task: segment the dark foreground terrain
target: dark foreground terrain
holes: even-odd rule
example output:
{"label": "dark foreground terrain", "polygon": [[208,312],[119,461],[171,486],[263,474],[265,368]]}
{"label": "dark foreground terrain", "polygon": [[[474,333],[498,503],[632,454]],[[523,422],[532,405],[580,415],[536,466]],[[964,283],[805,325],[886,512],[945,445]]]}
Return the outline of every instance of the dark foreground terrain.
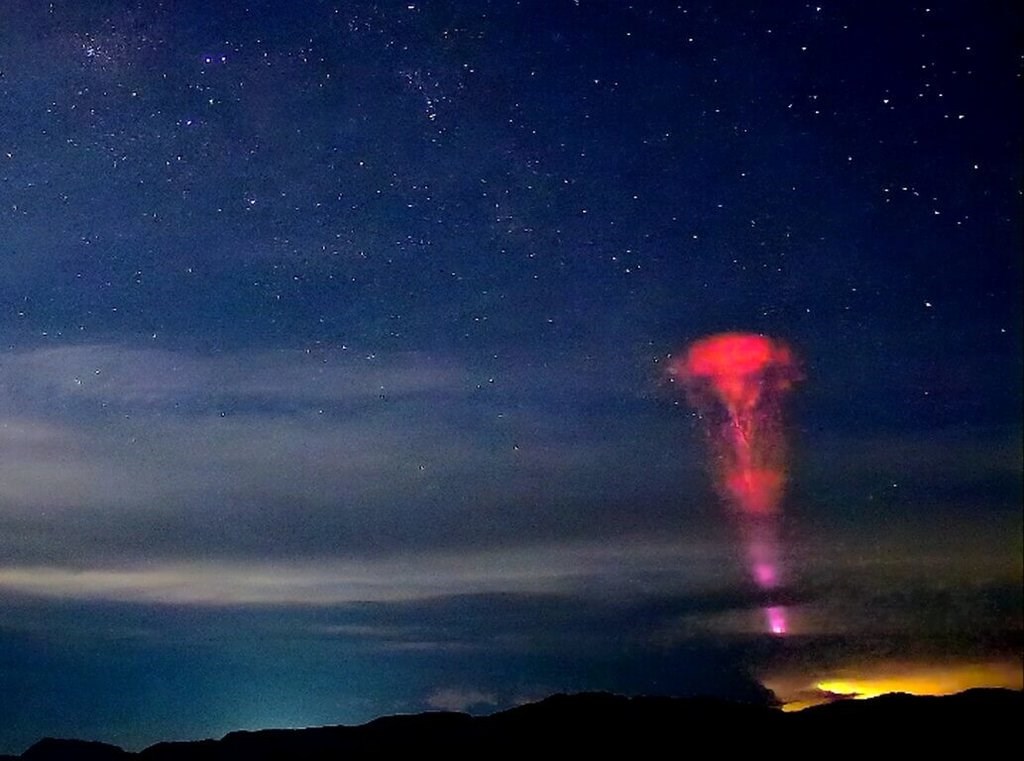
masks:
{"label": "dark foreground terrain", "polygon": [[17,756],[0,756],[0,761],[74,761],[283,760],[411,758],[440,754],[445,758],[548,757],[703,757],[726,750],[749,750],[767,757],[869,754],[887,758],[897,751],[919,755],[922,751],[965,752],[976,758],[1002,756],[1019,744],[1024,692],[1006,690],[974,690],[946,697],[885,696],[865,701],[843,701],[786,714],[774,708],[704,699],[648,697],[629,698],[607,694],[562,695],[481,718],[458,713],[432,713],[381,718],[364,725],[231,733],[219,740],[160,743],[133,754],[111,745],[70,740],[44,739]]}

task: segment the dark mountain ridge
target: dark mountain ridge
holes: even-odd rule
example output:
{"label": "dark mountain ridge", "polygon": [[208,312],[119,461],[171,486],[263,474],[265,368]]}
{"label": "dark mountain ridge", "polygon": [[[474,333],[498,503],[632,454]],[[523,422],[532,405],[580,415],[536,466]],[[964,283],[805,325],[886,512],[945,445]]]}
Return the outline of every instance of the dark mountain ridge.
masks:
{"label": "dark mountain ridge", "polygon": [[975,755],[1008,747],[1019,738],[1016,727],[1024,707],[1024,692],[978,688],[952,696],[930,697],[895,694],[862,701],[842,700],[789,714],[765,705],[742,704],[707,698],[627,697],[603,693],[561,695],[487,716],[437,712],[380,718],[363,725],[233,732],[218,740],[158,743],[135,754],[104,743],[51,739],[40,740],[20,756],[0,756],[0,761],[219,761],[242,759],[248,761],[394,758],[412,754],[443,753],[449,758],[564,754],[639,757],[664,755],[666,748],[681,755],[703,755],[710,749],[751,750],[774,755],[802,749],[807,752],[862,751],[887,754],[899,750],[911,751],[968,749]]}

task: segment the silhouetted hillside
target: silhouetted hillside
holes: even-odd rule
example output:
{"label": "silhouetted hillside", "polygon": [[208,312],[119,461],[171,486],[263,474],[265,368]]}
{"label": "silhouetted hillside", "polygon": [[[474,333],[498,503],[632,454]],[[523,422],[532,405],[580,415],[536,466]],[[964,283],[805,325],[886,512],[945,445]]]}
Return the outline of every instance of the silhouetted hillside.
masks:
{"label": "silhouetted hillside", "polygon": [[100,742],[46,738],[33,745],[20,756],[23,761],[55,761],[59,759],[67,759],[71,761],[123,761],[134,756],[118,747]]}
{"label": "silhouetted hillside", "polygon": [[965,749],[978,757],[992,755],[1017,741],[1016,724],[1024,707],[1024,692],[1005,690],[974,690],[948,697],[887,696],[865,701],[841,701],[789,714],[767,706],[731,703],[719,700],[652,697],[629,698],[601,693],[557,696],[482,718],[459,713],[432,713],[381,718],[364,725],[231,733],[220,740],[161,743],[134,754],[102,743],[46,739],[32,746],[19,758],[25,761],[218,761],[242,759],[247,761],[394,758],[443,752],[445,758],[512,756],[622,757],[627,758],[661,757],[667,749],[681,757],[703,755],[709,750],[746,750],[774,756],[786,753],[879,752]]}

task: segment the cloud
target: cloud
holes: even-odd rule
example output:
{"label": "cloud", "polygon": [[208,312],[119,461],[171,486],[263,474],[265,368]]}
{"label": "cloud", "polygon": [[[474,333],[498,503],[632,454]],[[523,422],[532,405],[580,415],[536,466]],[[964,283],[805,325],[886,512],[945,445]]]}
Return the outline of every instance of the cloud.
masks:
{"label": "cloud", "polygon": [[839,436],[822,433],[813,434],[798,455],[797,470],[805,480],[804,487],[824,492],[852,492],[886,505],[909,504],[929,510],[936,504],[966,503],[975,505],[982,501],[1003,507],[1016,506],[1020,501],[1024,459],[1021,453],[1021,433],[1018,427],[981,426],[895,433],[884,432],[866,436]]}
{"label": "cloud", "polygon": [[679,458],[649,438],[637,441],[617,408],[597,415],[590,409],[597,398],[629,399],[602,386],[602,374],[525,370],[514,364],[508,378],[488,376],[450,358],[408,353],[380,356],[343,350],[245,352],[224,356],[102,344],[8,352],[0,361],[0,555],[20,564],[85,567],[144,559],[155,561],[322,558],[539,541],[643,531],[678,525]]}
{"label": "cloud", "polygon": [[[706,581],[720,571],[721,561],[702,548],[677,542],[657,544],[625,540],[615,543],[579,543],[444,553],[439,552],[374,559],[291,561],[140,563],[79,568],[50,565],[0,565],[0,591],[43,598],[223,606],[240,605],[333,605],[357,602],[396,602],[493,593],[510,594],[600,593],[600,597],[635,596],[640,588],[648,595]],[[367,635],[367,631],[341,629],[332,633]],[[675,571],[682,567],[689,569],[684,576]]]}
{"label": "cloud", "polygon": [[426,702],[432,708],[447,711],[466,712],[487,707],[493,707],[499,705],[499,701],[495,694],[471,688],[461,688],[449,687],[436,690],[428,696]]}
{"label": "cloud", "polygon": [[276,400],[288,409],[298,404],[379,400],[382,396],[397,399],[424,393],[457,393],[466,388],[470,381],[463,368],[412,352],[382,355],[337,349],[262,351],[207,355],[115,344],[64,345],[6,354],[0,367],[0,383],[11,401],[44,400],[51,406],[57,397],[66,412],[73,406],[99,402],[105,407],[138,409],[147,406],[204,404],[260,403],[271,408]]}

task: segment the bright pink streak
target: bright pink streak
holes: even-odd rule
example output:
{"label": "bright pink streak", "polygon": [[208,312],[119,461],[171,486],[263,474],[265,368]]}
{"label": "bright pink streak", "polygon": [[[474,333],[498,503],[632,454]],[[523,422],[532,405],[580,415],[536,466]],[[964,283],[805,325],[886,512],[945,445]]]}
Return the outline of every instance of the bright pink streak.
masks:
{"label": "bright pink streak", "polygon": [[772,606],[765,609],[767,618],[769,631],[775,635],[785,635],[788,631],[785,608],[782,606]]}
{"label": "bright pink streak", "polygon": [[754,567],[754,576],[755,580],[760,587],[767,589],[774,588],[778,582],[778,574],[775,568],[771,565],[767,563],[757,563]]}

